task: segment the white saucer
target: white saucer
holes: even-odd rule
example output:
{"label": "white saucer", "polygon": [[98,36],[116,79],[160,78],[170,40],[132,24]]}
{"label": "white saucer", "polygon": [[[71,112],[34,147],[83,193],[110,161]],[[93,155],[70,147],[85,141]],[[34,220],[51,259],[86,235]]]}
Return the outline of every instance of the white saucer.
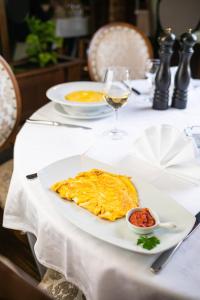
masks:
{"label": "white saucer", "polygon": [[54,103],[54,107],[57,113],[62,116],[72,119],[83,119],[81,120],[95,119],[104,118],[110,116],[113,112],[112,108],[108,107],[105,108],[105,110],[101,111],[102,112],[94,115],[86,115],[70,114],[66,112],[67,111],[63,109],[62,105],[58,104],[59,103]]}

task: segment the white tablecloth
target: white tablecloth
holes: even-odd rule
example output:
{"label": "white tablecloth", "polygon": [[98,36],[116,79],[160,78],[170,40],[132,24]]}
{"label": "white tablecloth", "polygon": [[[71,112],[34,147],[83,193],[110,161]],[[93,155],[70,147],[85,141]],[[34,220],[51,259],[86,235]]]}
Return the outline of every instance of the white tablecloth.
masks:
{"label": "white tablecloth", "polygon": [[[157,275],[152,274],[149,269],[150,264],[155,260],[156,256],[147,256],[124,250],[106,243],[87,234],[74,226],[49,206],[48,198],[37,180],[28,181],[25,177],[28,173],[32,173],[57,160],[87,151],[88,155],[105,162],[115,163],[127,153],[133,140],[140,135],[142,130],[148,126],[163,123],[172,125],[182,130],[187,126],[194,125],[200,125],[200,89],[190,90],[188,108],[184,110],[170,109],[166,111],[153,111],[148,101],[136,96],[131,97],[127,106],[121,109],[119,115],[121,120],[120,126],[129,132],[129,140],[110,142],[101,137],[100,132],[111,127],[113,120],[113,116],[104,119],[85,121],[72,121],[91,126],[93,130],[88,130],[25,124],[17,137],[14,154],[14,170],[5,209],[3,225],[7,227],[33,233],[37,238],[35,249],[36,255],[39,261],[46,266],[56,269],[81,288],[85,294],[88,300],[92,300],[173,299],[200,299],[200,263],[199,259],[200,247],[200,228],[195,232],[183,245],[167,266]],[[192,213],[197,213],[200,209],[200,188],[172,177],[160,178],[153,182],[155,186],[167,192]],[[59,116],[54,110],[53,103],[48,103],[33,116],[39,118],[64,121],[64,117]],[[151,181],[151,177],[142,172],[147,181]]]}

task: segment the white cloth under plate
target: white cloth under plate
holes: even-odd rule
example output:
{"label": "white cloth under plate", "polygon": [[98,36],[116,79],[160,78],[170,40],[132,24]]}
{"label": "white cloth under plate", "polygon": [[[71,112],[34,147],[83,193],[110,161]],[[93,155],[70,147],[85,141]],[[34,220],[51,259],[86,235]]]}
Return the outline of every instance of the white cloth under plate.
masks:
{"label": "white cloth under plate", "polygon": [[[200,289],[199,281],[200,275],[199,256],[200,248],[199,229],[187,240],[176,255],[160,274],[155,275],[150,272],[149,267],[156,257],[141,255],[112,246],[85,233],[71,224],[48,205],[49,201],[38,180],[28,181],[25,176],[40,169],[54,161],[87,151],[87,155],[108,163],[114,164],[127,155],[133,145],[133,141],[141,135],[144,129],[150,126],[161,124],[170,124],[182,130],[187,126],[199,125],[200,109],[200,90],[190,91],[187,110],[170,109],[166,111],[155,111],[150,108],[150,103],[139,97],[133,96],[129,100],[128,105],[120,110],[119,115],[121,121],[120,126],[129,132],[131,140],[115,141],[104,140],[100,133],[112,126],[112,116],[104,119],[87,121],[76,121],[94,128],[91,132],[86,130],[28,124],[24,126],[18,135],[15,146],[14,157],[14,171],[6,204],[3,223],[5,227],[17,229],[34,233],[38,239],[35,248],[37,259],[46,266],[50,267],[64,274],[66,278],[79,286],[85,294],[88,300],[130,300],[135,299],[139,300],[154,299],[170,300],[181,299],[200,299]],[[170,175],[166,177],[158,177],[153,182],[151,166],[142,176],[148,181],[169,194],[192,213],[197,213],[200,209],[200,187]],[[33,117],[42,117],[53,118],[59,121],[64,120],[59,117],[50,102]],[[135,172],[140,173],[140,165],[136,165]]]}

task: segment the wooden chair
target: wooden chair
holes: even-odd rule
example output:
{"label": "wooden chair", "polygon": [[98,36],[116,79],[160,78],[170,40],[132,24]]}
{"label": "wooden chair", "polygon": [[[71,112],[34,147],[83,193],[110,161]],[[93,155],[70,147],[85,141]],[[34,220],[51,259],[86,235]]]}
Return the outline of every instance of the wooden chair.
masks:
{"label": "wooden chair", "polygon": [[52,298],[40,289],[37,287],[38,283],[16,266],[7,259],[4,257],[0,255],[0,299],[15,300],[25,300],[29,299],[34,300],[51,300]]}
{"label": "wooden chair", "polygon": [[[80,300],[84,299],[82,292],[75,286],[69,282],[67,282],[64,276],[55,271],[48,269],[45,274],[40,283],[41,288],[47,292],[52,298],[49,297],[38,290],[32,280],[28,279],[28,282],[22,278],[15,268],[14,272],[6,267],[8,267],[5,263],[5,259],[1,259],[0,255],[0,299],[18,300],[29,299],[38,300],[61,299],[61,294],[63,300],[67,299],[74,300]],[[11,69],[2,56],[0,56],[0,162],[1,160],[1,156],[4,150],[8,148],[11,143],[13,143],[16,135],[20,120],[21,112],[21,97],[17,82]],[[0,165],[0,209],[4,209],[7,193],[12,172],[12,160],[8,160],[8,161]],[[14,235],[18,238],[19,232],[14,231]],[[28,234],[28,239],[31,247],[30,238],[31,234]],[[42,276],[42,268],[38,268]],[[28,243],[24,240],[23,242],[29,247]],[[0,213],[0,223],[2,223],[1,217]],[[33,254],[35,253],[31,246]],[[35,258],[38,267],[39,264]]]}
{"label": "wooden chair", "polygon": [[17,130],[20,121],[21,111],[21,98],[19,88],[15,76],[7,62],[6,62],[2,56],[0,56],[0,83],[1,81],[0,90],[0,146],[0,152],[4,150],[13,140]]}
{"label": "wooden chair", "polygon": [[9,148],[9,147],[14,141],[16,135],[20,120],[21,114],[21,98],[19,88],[15,76],[12,71],[10,67],[3,57],[0,55],[0,180],[1,184],[0,191],[0,207],[4,209],[6,196],[10,178],[12,173],[12,161],[10,160],[2,164],[2,162],[8,159],[5,153]]}
{"label": "wooden chair", "polygon": [[153,52],[151,44],[148,38],[138,29],[134,26],[130,24],[124,23],[111,23],[100,28],[94,35],[90,43],[88,51],[88,64],[89,72],[91,79],[97,81],[101,81],[104,79],[105,71],[107,67],[115,65],[128,67],[130,70],[132,79],[144,78],[145,68],[146,63],[147,59],[153,57]]}
{"label": "wooden chair", "polygon": [[49,269],[40,284],[36,281],[34,279],[5,257],[0,254],[0,299],[11,300],[25,300],[29,299],[34,300],[72,300],[85,300],[85,298],[81,292],[73,285],[69,283],[65,280],[64,276],[55,271]]}

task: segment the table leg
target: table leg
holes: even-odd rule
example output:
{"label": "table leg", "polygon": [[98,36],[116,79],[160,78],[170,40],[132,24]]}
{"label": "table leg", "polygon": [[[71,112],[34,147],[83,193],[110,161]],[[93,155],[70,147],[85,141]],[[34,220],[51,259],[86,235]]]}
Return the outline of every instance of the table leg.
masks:
{"label": "table leg", "polygon": [[31,250],[32,253],[37,267],[39,273],[41,278],[42,279],[46,271],[46,267],[45,267],[39,263],[39,262],[36,257],[34,249],[34,246],[36,242],[36,237],[31,233],[27,233],[27,236],[28,240]]}

